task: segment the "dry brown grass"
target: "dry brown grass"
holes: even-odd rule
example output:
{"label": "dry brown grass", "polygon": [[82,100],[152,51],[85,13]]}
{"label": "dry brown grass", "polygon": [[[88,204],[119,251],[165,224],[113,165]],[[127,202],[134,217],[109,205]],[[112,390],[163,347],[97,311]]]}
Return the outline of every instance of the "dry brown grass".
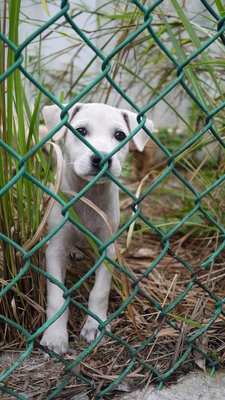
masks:
{"label": "dry brown grass", "polygon": [[[112,332],[124,340],[135,349],[143,343],[143,339],[148,338],[157,328],[157,333],[151,343],[138,355],[162,374],[176,364],[187,348],[187,339],[198,329],[195,324],[205,325],[212,317],[215,311],[215,302],[209,294],[196,284],[170,313],[169,320],[176,322],[178,330],[173,328],[165,321],[159,318],[159,310],[138,294],[132,302],[132,313],[128,310],[123,311],[111,324]],[[101,390],[115,380],[129,364],[131,359],[129,351],[119,342],[109,337],[100,342],[78,367],[79,372],[93,381],[93,388],[67,374],[64,376],[64,368],[62,363],[52,360],[45,362],[42,354],[36,351],[10,375],[5,384],[30,399],[45,399],[65,378],[69,381],[62,392],[53,398],[67,399],[84,392],[92,398]],[[185,290],[191,279],[190,272],[179,262],[179,258],[174,258],[167,253],[147,278],[140,279],[140,288],[150,297],[156,301],[164,308],[170,304]],[[126,249],[126,234],[119,240],[124,266],[139,280],[142,275],[161,252],[160,239],[154,232],[135,233],[134,231],[130,247]],[[197,271],[199,266],[217,248],[219,239],[217,235],[206,237],[194,237],[191,231],[185,235],[176,234],[170,241],[172,252],[186,260]],[[225,355],[225,317],[221,314],[196,344],[213,359],[217,359],[223,368]],[[207,270],[198,273],[198,280],[220,299],[224,298],[225,288],[225,273],[224,252],[222,252]],[[137,361],[131,370],[115,390],[104,397],[106,399],[118,398],[120,391],[129,391],[137,387],[143,387],[151,382],[157,383],[153,374]],[[71,353],[67,357],[68,362],[75,360],[88,346],[78,336],[86,315],[73,306],[70,310],[69,326]],[[7,370],[25,349],[25,339],[22,334],[15,330],[9,335],[14,339],[7,344],[3,335],[1,367],[2,371]],[[198,367],[206,369],[205,359],[194,350],[175,372],[170,377],[167,382],[175,381],[183,374]],[[23,293],[23,297],[30,309],[35,311],[29,315],[30,320],[29,331],[35,331],[44,319],[44,308],[32,300],[32,293]],[[93,259],[86,257],[79,262],[70,261],[67,280],[68,287],[82,277],[89,266],[93,265]],[[109,304],[109,314],[115,312],[123,302],[122,294],[124,285],[120,272],[116,270],[116,276],[120,287],[113,281]],[[73,298],[85,305],[93,283],[93,276],[73,294]],[[15,320],[22,321],[27,311],[13,308]],[[129,216],[129,201],[122,200],[121,205],[124,213]],[[143,211],[147,216],[152,214],[151,204],[145,203]],[[127,278],[127,290],[132,293],[132,281]],[[43,296],[44,278],[41,287],[41,296]],[[2,333],[13,330],[8,326]],[[10,399],[9,395],[3,394],[3,399]],[[14,287],[12,298],[17,295]],[[156,210],[159,216],[161,206]],[[7,306],[14,307],[13,302]]]}

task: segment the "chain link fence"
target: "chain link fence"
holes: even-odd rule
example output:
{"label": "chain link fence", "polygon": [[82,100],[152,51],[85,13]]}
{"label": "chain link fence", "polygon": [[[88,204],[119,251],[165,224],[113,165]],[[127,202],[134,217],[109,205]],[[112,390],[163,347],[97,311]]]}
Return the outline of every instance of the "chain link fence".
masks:
{"label": "chain link fence", "polygon": [[[83,351],[76,360],[71,363],[67,360],[51,351],[46,349],[50,356],[58,359],[65,367],[65,375],[61,382],[47,398],[54,398],[62,392],[72,376],[91,386],[93,383],[91,379],[76,371],[76,367],[93,351],[104,336],[108,336],[122,345],[129,354],[130,360],[126,367],[120,375],[97,394],[97,398],[102,398],[120,383],[132,369],[135,364],[143,366],[147,372],[153,374],[160,388],[165,380],[173,374],[180,365],[185,362],[193,350],[199,352],[206,360],[212,374],[219,361],[198,346],[198,340],[212,325],[219,316],[225,316],[223,308],[225,298],[219,298],[199,278],[201,272],[208,269],[225,247],[225,230],[204,207],[203,200],[208,195],[225,180],[225,175],[220,176],[204,192],[199,192],[184,176],[175,163],[183,153],[203,137],[206,132],[210,132],[224,150],[225,144],[214,123],[214,118],[225,106],[225,101],[213,109],[207,109],[193,89],[189,87],[185,80],[186,69],[193,60],[216,41],[225,44],[225,16],[221,17],[207,0],[201,1],[213,20],[217,29],[211,37],[181,62],[173,55],[154,30],[152,26],[154,15],[163,0],[158,0],[152,3],[150,7],[146,8],[145,3],[137,0],[130,1],[143,14],[143,22],[138,28],[107,55],[103,54],[96,46],[76,24],[70,15],[70,3],[66,0],[62,0],[61,9],[22,43],[18,47],[0,32],[0,39],[14,54],[14,60],[11,65],[0,77],[0,83],[4,82],[18,70],[44,95],[48,98],[51,104],[55,104],[61,108],[61,123],[43,139],[22,156],[9,145],[2,135],[0,142],[2,150],[13,157],[18,164],[18,169],[11,180],[0,190],[1,199],[20,179],[29,181],[48,195],[54,198],[62,207],[63,222],[52,232],[44,237],[27,252],[8,235],[0,231],[0,239],[4,245],[13,248],[21,255],[23,267],[15,277],[12,273],[7,285],[2,288],[0,295],[2,299],[22,278],[29,269],[48,279],[48,274],[32,262],[32,256],[42,249],[49,239],[68,221],[76,226],[97,244],[100,257],[99,265],[104,260],[114,265],[116,269],[124,273],[132,284],[129,296],[115,312],[105,321],[99,321],[100,334],[94,342]],[[133,217],[117,233],[113,238],[114,242],[138,218],[144,222],[157,236],[161,247],[161,252],[138,279],[119,262],[107,257],[106,250],[111,241],[106,243],[102,243],[82,226],[78,221],[71,217],[70,210],[73,204],[83,196],[94,183],[88,183],[84,190],[76,196],[68,203],[50,190],[34,176],[27,171],[26,165],[43,145],[52,138],[61,127],[65,126],[78,136],[78,134],[69,123],[68,112],[72,106],[83,99],[85,95],[97,86],[103,80],[107,80],[115,90],[137,113],[137,127],[121,145],[125,145],[143,126],[145,131],[167,158],[167,166],[163,173],[137,197],[120,182],[111,176],[107,170],[107,158],[119,151],[119,146],[106,158],[102,158],[101,165],[102,170],[97,179],[104,173],[118,185],[121,190],[132,199]],[[28,72],[25,66],[24,57],[27,46],[62,17],[74,29],[74,35],[79,35],[80,39],[93,51],[101,62],[101,70],[98,76],[65,107],[61,103],[58,99],[32,76]],[[121,88],[111,76],[111,61],[116,54],[129,45],[144,31],[147,31],[168,59],[173,63],[177,77],[168,86],[148,104],[144,108],[140,108]],[[157,370],[157,366],[143,359],[142,352],[154,341],[163,325],[166,324],[175,330],[179,330],[178,324],[172,320],[170,313],[187,295],[194,285],[207,293],[214,305],[214,312],[208,322],[188,337],[185,351],[172,367],[168,367],[166,372],[162,374]],[[205,115],[205,126],[182,146],[172,153],[164,146],[156,136],[145,127],[146,113],[162,100],[167,94],[180,85]],[[166,234],[142,213],[142,203],[158,185],[162,183],[169,175],[176,177],[187,190],[191,192],[195,199],[194,207]],[[217,249],[197,269],[184,259],[173,252],[170,245],[170,238],[196,213],[200,213],[219,233],[219,239]],[[159,314],[159,323],[156,329],[139,346],[133,347],[119,336],[112,332],[106,331],[106,326],[114,319],[118,317],[138,296],[144,298]],[[156,300],[145,293],[140,286],[141,282],[145,277],[151,279],[151,273],[165,256],[169,255],[187,270],[190,278],[185,290],[172,302],[166,307],[162,307]],[[20,366],[38,344],[43,333],[50,324],[70,305],[80,310],[88,315],[92,314],[83,304],[73,299],[73,294],[84,281],[95,272],[95,265],[84,278],[69,288],[60,284],[60,288],[64,291],[65,305],[53,318],[42,325],[34,332],[30,332],[15,320],[10,319],[1,312],[0,321],[16,329],[25,335],[27,348],[13,365],[1,375],[0,380],[1,384],[0,391],[5,392],[14,397],[21,399],[26,397],[13,391],[4,384],[16,368]],[[51,276],[51,281],[59,286],[59,282]],[[87,146],[90,144],[83,139]]]}

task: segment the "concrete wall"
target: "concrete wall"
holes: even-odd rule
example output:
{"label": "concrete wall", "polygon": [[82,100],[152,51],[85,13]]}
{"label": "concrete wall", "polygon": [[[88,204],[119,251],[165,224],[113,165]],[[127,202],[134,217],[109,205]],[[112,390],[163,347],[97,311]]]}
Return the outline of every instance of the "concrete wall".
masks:
{"label": "concrete wall", "polygon": [[[96,60],[80,80],[80,76],[94,57],[93,51],[89,49],[87,45],[81,46],[79,36],[68,26],[59,25],[65,23],[62,17],[58,22],[42,34],[42,40],[36,39],[27,47],[27,69],[42,82],[58,97],[63,90],[68,100],[82,90],[86,84],[92,81],[101,70],[101,62]],[[151,116],[154,120],[157,127],[172,128],[176,127],[183,128],[185,124],[176,116],[177,112],[188,122],[191,104],[190,98],[179,87],[166,96],[167,104],[162,101],[151,112]],[[23,0],[21,17],[23,21],[20,28],[20,42],[25,39],[39,26],[49,18],[40,0]],[[122,71],[117,78],[117,82],[122,86],[124,91],[141,107],[145,107],[156,95],[141,82],[130,85],[132,81],[132,76]],[[100,49],[110,37],[104,35],[99,37],[96,17],[84,12],[80,13],[76,6],[78,1],[70,0],[71,8],[76,15],[74,20],[87,34]],[[213,24],[200,1],[190,0],[182,3],[189,19],[196,28],[200,38]],[[117,106],[129,108],[128,104],[113,90],[108,95],[107,86],[104,81],[99,88],[88,95],[84,101],[101,101]],[[104,0],[95,0],[86,3],[94,10],[98,6],[100,12],[105,10],[114,14],[115,3],[124,10],[125,2],[108,2]],[[145,78],[151,87],[156,88],[162,75],[156,76],[157,63],[153,63],[146,74],[141,68],[138,73]],[[176,19],[176,14],[169,0],[165,0],[160,6],[164,13]],[[47,2],[51,18],[59,11],[60,0]],[[101,19],[102,28],[115,29],[118,23],[117,19],[107,20]],[[119,31],[103,51],[108,55],[119,38],[121,32]],[[136,67],[132,56],[126,60],[126,65],[132,69]],[[36,92],[26,81],[26,85],[30,87],[29,91],[31,100],[35,96]],[[157,14],[154,18],[156,24],[163,21]],[[37,64],[37,55],[40,51],[41,57],[40,65]],[[214,46],[213,51],[220,53],[218,46]],[[144,56],[151,61],[151,52]],[[171,81],[176,78],[176,68],[174,68],[174,74]],[[173,65],[166,61],[165,65]],[[165,89],[170,81],[164,85]],[[185,40],[184,36],[179,40]],[[72,86],[72,93],[69,92]],[[78,84],[74,85],[78,79]]]}

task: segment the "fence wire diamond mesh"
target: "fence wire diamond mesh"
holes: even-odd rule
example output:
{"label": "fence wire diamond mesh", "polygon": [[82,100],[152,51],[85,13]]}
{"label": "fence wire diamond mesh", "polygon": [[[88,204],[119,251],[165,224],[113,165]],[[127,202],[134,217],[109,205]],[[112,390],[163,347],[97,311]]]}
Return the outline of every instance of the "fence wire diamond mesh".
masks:
{"label": "fence wire diamond mesh", "polygon": [[[16,250],[22,257],[23,268],[14,277],[12,271],[11,278],[0,292],[1,299],[15,287],[29,269],[35,271],[41,276],[49,278],[48,274],[32,262],[32,256],[37,253],[58,230],[68,221],[75,225],[94,241],[98,248],[100,256],[98,263],[92,268],[84,278],[69,289],[51,276],[51,280],[63,290],[65,301],[63,308],[51,319],[43,324],[34,332],[30,332],[22,326],[15,320],[10,319],[1,313],[0,317],[1,321],[22,333],[26,338],[27,348],[13,365],[0,376],[0,390],[20,399],[26,398],[9,388],[4,383],[18,366],[26,359],[37,345],[44,330],[70,305],[97,319],[99,323],[100,334],[94,342],[83,351],[75,361],[71,362],[51,351],[46,350],[51,356],[57,358],[65,367],[63,380],[46,398],[53,398],[62,392],[72,376],[92,386],[93,381],[75,369],[96,347],[103,337],[107,336],[120,343],[129,354],[130,360],[119,376],[112,382],[98,392],[97,397],[102,398],[121,382],[126,375],[130,372],[136,363],[146,368],[147,373],[152,373],[160,387],[188,357],[193,350],[199,352],[207,361],[212,373],[219,361],[198,346],[198,340],[209,328],[219,316],[225,316],[223,309],[225,298],[218,298],[213,291],[203,284],[198,274],[208,268],[225,247],[225,230],[204,207],[203,199],[225,180],[225,175],[221,176],[216,180],[201,193],[187,180],[176,166],[176,162],[182,154],[209,131],[224,150],[225,144],[214,123],[214,118],[225,106],[225,101],[213,109],[208,110],[193,90],[186,84],[185,75],[189,64],[199,55],[216,41],[225,44],[225,18],[217,14],[208,1],[202,0],[202,3],[214,20],[217,31],[206,41],[181,62],[172,54],[152,26],[155,11],[164,0],[157,0],[148,8],[138,0],[129,1],[143,14],[143,22],[138,28],[107,55],[103,54],[76,24],[70,15],[70,3],[66,0],[62,0],[61,9],[22,43],[18,47],[4,35],[0,33],[1,42],[12,51],[14,59],[11,65],[0,77],[1,84],[12,76],[18,70],[54,104],[61,108],[61,123],[44,138],[22,156],[9,145],[2,134],[0,141],[1,150],[11,156],[19,165],[13,177],[0,191],[1,200],[19,180],[30,181],[48,195],[52,197],[61,204],[64,220],[54,231],[47,235],[27,252],[12,239],[10,234],[0,232],[0,238],[3,246],[8,246]],[[138,279],[122,265],[117,261],[110,259],[107,255],[106,250],[111,241],[103,243],[70,215],[70,210],[73,204],[95,183],[91,181],[69,204],[28,172],[27,164],[41,147],[53,137],[61,127],[65,126],[78,136],[77,131],[70,125],[68,112],[72,106],[83,99],[85,95],[96,87],[103,80],[107,80],[115,90],[137,113],[137,127],[127,139],[128,141],[143,127],[145,131],[167,158],[167,167],[154,183],[150,185],[138,198],[107,171],[107,157],[102,159],[100,172],[97,179],[104,173],[117,184],[122,191],[132,199],[133,217],[117,233],[112,240],[116,240],[138,218],[156,233],[162,250],[158,256],[145,271],[142,277]],[[101,69],[98,76],[67,105],[63,106],[59,100],[27,71],[25,64],[25,53],[28,45],[37,38],[62,17],[80,38],[96,55],[101,62]],[[111,76],[111,61],[116,54],[129,45],[144,31],[147,31],[165,55],[173,63],[177,76],[172,83],[143,108],[139,108],[137,104],[124,92]],[[214,305],[214,312],[208,322],[188,337],[185,350],[172,366],[168,366],[167,371],[162,374],[156,369],[158,365],[143,359],[142,353],[155,339],[164,324],[179,332],[179,326],[172,319],[170,315],[171,310],[179,304],[191,290],[194,285],[207,293]],[[172,153],[162,144],[156,136],[145,127],[146,113],[150,110],[175,88],[181,86],[205,115],[205,126],[181,147]],[[131,283],[130,295],[114,313],[105,321],[101,321],[79,302],[73,299],[73,294],[80,285],[91,275],[103,260],[108,261],[127,276]],[[166,234],[142,213],[142,203],[158,185],[162,183],[169,176],[174,176],[193,196],[195,200],[193,208]],[[170,246],[170,238],[196,213],[200,213],[219,233],[220,239],[216,250],[197,269],[192,267],[185,259],[173,253]],[[113,332],[106,331],[106,326],[124,311],[137,295],[143,297],[159,314],[159,322],[157,328],[135,348]],[[144,293],[140,286],[141,281],[145,278],[151,279],[151,273],[162,259],[168,254],[179,262],[189,273],[190,278],[185,290],[173,301],[166,307],[162,307],[154,298]],[[119,146],[110,154],[114,154],[119,150]],[[89,142],[84,140],[88,147]]]}

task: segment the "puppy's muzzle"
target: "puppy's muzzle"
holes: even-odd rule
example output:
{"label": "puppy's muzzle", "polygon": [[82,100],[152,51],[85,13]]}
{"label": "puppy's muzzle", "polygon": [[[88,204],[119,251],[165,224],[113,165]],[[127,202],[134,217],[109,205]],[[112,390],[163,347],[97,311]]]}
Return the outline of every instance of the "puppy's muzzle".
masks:
{"label": "puppy's muzzle", "polygon": [[[91,163],[92,167],[93,167],[98,170],[100,170],[100,166],[101,158],[98,157],[98,156],[94,154],[94,155],[91,156]],[[108,167],[109,169],[112,163],[112,159],[110,158],[107,160],[108,164]],[[102,152],[101,154],[104,156],[107,156],[107,153]]]}

